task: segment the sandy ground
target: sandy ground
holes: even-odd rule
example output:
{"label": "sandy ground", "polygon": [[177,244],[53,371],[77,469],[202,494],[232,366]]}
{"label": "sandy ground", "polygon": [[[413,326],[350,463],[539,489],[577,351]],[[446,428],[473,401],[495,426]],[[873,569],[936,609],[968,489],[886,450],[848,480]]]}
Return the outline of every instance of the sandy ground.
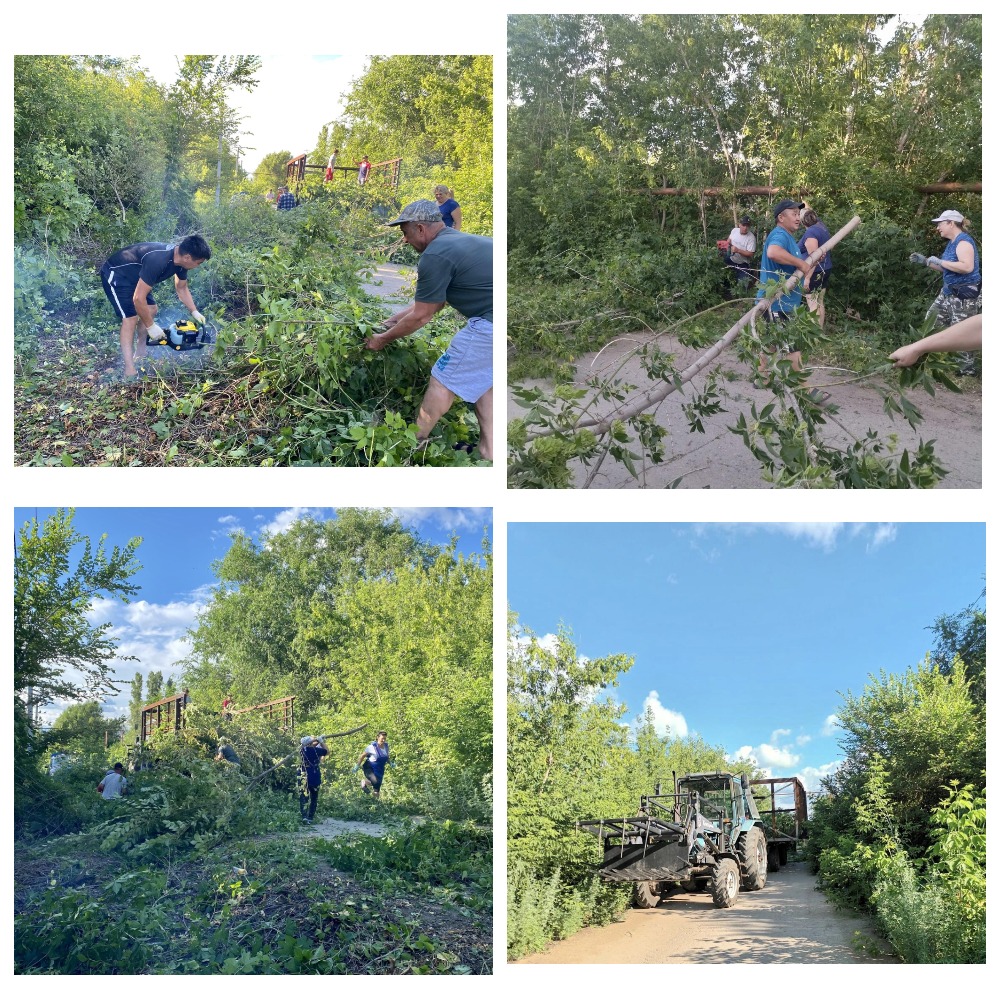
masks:
{"label": "sandy ground", "polygon": [[[604,927],[586,928],[566,940],[554,943],[545,953],[526,957],[514,964],[672,964],[769,963],[865,964],[895,962],[886,943],[878,938],[865,918],[836,910],[818,890],[804,862],[794,862],[769,876],[765,888],[757,892],[741,893],[733,909],[716,909],[708,893],[677,895],[649,910],[629,910],[623,922]],[[852,946],[855,940],[865,943],[863,951]]]}
{"label": "sandy ground", "polygon": [[314,822],[312,825],[303,825],[300,832],[302,837],[316,837],[326,839],[331,839],[352,834],[359,834],[372,837],[381,837],[385,835],[386,829],[383,825],[356,821],[340,820],[328,817]]}
{"label": "sandy ground", "polygon": [[[730,349],[719,360],[740,375],[734,382],[720,382],[724,412],[704,420],[705,434],[690,433],[681,407],[691,398],[691,391],[671,394],[656,410],[656,420],[671,431],[665,442],[667,461],[639,469],[638,481],[623,466],[607,458],[592,488],[662,488],[682,476],[681,488],[770,488],[761,478],[759,466],[739,437],[728,430],[741,411],[749,413],[752,401],[760,407],[773,399],[770,393],[753,387],[748,369]],[[899,436],[899,449],[915,450],[920,439],[935,441],[936,455],[949,473],[938,486],[953,489],[982,487],[982,401],[979,381],[963,380],[967,391],[960,395],[940,389],[933,398],[919,389],[908,394],[925,419],[915,432],[898,415],[894,420],[884,413],[882,398],[873,385],[860,383],[829,385],[852,376],[848,373],[819,369],[810,378],[810,385],[824,385],[838,408],[824,428],[824,439],[844,446],[873,428],[885,441],[893,432]],[[607,346],[601,353],[580,357],[576,374],[580,382],[600,371],[613,372],[631,350],[650,339],[646,334],[635,334]],[[683,369],[704,352],[683,347],[672,337],[660,336],[662,350],[675,354],[678,368]],[[637,361],[626,361],[617,377],[643,391],[650,385]],[[579,464],[574,467],[574,486],[582,486],[589,471]],[[508,396],[508,420],[523,412],[514,399]],[[608,412],[611,404],[599,402],[593,411],[596,416]],[[700,376],[693,383],[699,391],[705,380]],[[546,385],[537,381],[525,383],[531,386]]]}
{"label": "sandy ground", "polygon": [[389,264],[381,264],[376,267],[375,273],[370,281],[363,283],[364,289],[370,294],[391,302],[404,304],[412,299],[416,281],[416,269],[413,267]]}

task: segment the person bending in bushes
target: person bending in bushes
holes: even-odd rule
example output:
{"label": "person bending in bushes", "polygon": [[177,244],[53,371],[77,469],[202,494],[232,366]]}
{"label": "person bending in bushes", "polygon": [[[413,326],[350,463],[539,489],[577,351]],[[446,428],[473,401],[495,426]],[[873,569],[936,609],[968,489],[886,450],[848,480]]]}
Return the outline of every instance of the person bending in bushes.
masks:
{"label": "person bending in bushes", "polygon": [[111,800],[127,794],[128,781],[124,776],[124,769],[122,763],[115,763],[111,769],[97,786],[97,790],[104,800]]}
{"label": "person bending in bushes", "polygon": [[466,324],[455,335],[444,354],[436,361],[417,416],[418,438],[424,441],[457,397],[474,404],[480,430],[479,457],[492,462],[493,239],[446,228],[438,205],[428,199],[409,203],[389,226],[399,226],[404,240],[420,254],[414,303],[385,321],[382,330],[365,341],[369,350],[381,350],[393,341],[408,336],[428,323],[447,304],[466,317]]}
{"label": "person bending in bushes", "polygon": [[318,794],[321,783],[320,759],[329,753],[323,736],[314,737],[306,736],[300,740],[300,760],[298,772],[300,813],[302,821],[309,824],[313,823],[318,801]]}
{"label": "person bending in bushes", "polygon": [[163,331],[155,322],[158,307],[152,295],[152,287],[172,276],[177,296],[198,323],[205,324],[205,317],[196,307],[188,287],[187,274],[211,258],[211,248],[201,236],[191,235],[177,244],[149,243],[134,244],[121,249],[106,260],[99,271],[104,291],[121,321],[120,344],[126,378],[137,376],[137,365],[146,357],[147,335],[154,341],[163,338]]}

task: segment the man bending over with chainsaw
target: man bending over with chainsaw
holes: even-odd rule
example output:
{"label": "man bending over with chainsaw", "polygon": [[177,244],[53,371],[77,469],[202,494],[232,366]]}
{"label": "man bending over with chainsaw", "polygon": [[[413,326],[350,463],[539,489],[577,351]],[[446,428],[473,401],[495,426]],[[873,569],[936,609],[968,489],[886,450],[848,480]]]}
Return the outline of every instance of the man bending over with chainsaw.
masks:
{"label": "man bending over with chainsaw", "polygon": [[410,335],[428,323],[447,304],[466,317],[466,325],[457,332],[444,353],[433,366],[428,386],[417,416],[418,438],[424,441],[440,418],[448,411],[457,396],[474,405],[480,429],[479,452],[482,459],[492,461],[493,239],[446,227],[437,203],[425,199],[408,204],[389,226],[399,226],[404,240],[420,254],[414,303],[386,320],[381,331],[365,341],[369,350],[381,350],[394,340]]}
{"label": "man bending over with chainsaw", "polygon": [[121,320],[120,343],[126,378],[137,375],[136,363],[146,356],[147,334],[153,341],[163,339],[164,333],[155,320],[158,309],[151,291],[153,285],[173,277],[177,296],[196,321],[203,324],[206,318],[198,311],[188,288],[187,273],[211,258],[211,249],[201,236],[193,235],[185,238],[179,244],[143,243],[128,246],[109,257],[100,268],[102,284],[107,297]]}

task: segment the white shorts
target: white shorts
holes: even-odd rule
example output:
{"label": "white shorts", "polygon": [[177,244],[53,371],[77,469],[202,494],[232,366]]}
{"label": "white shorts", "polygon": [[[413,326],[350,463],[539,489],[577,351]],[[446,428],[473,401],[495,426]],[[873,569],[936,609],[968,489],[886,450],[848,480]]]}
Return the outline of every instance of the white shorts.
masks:
{"label": "white shorts", "polygon": [[454,394],[467,402],[475,403],[493,386],[493,326],[491,321],[480,317],[472,317],[467,320],[467,325],[456,333],[445,352],[432,367],[432,375]]}

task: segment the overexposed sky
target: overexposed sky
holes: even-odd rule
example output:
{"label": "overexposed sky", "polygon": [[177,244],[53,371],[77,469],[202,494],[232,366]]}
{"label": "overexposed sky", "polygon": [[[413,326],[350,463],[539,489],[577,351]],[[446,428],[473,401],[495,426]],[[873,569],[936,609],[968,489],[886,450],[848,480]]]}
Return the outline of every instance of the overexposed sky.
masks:
{"label": "overexposed sky", "polygon": [[[262,67],[257,76],[259,83],[252,92],[234,89],[230,93],[230,102],[245,118],[241,128],[241,164],[251,174],[265,154],[286,149],[295,155],[312,150],[321,127],[341,116],[343,109],[343,96],[366,69],[370,56],[363,54],[341,55],[262,55]],[[179,56],[167,54],[140,56],[139,61],[160,83],[169,84],[176,79]]]}

